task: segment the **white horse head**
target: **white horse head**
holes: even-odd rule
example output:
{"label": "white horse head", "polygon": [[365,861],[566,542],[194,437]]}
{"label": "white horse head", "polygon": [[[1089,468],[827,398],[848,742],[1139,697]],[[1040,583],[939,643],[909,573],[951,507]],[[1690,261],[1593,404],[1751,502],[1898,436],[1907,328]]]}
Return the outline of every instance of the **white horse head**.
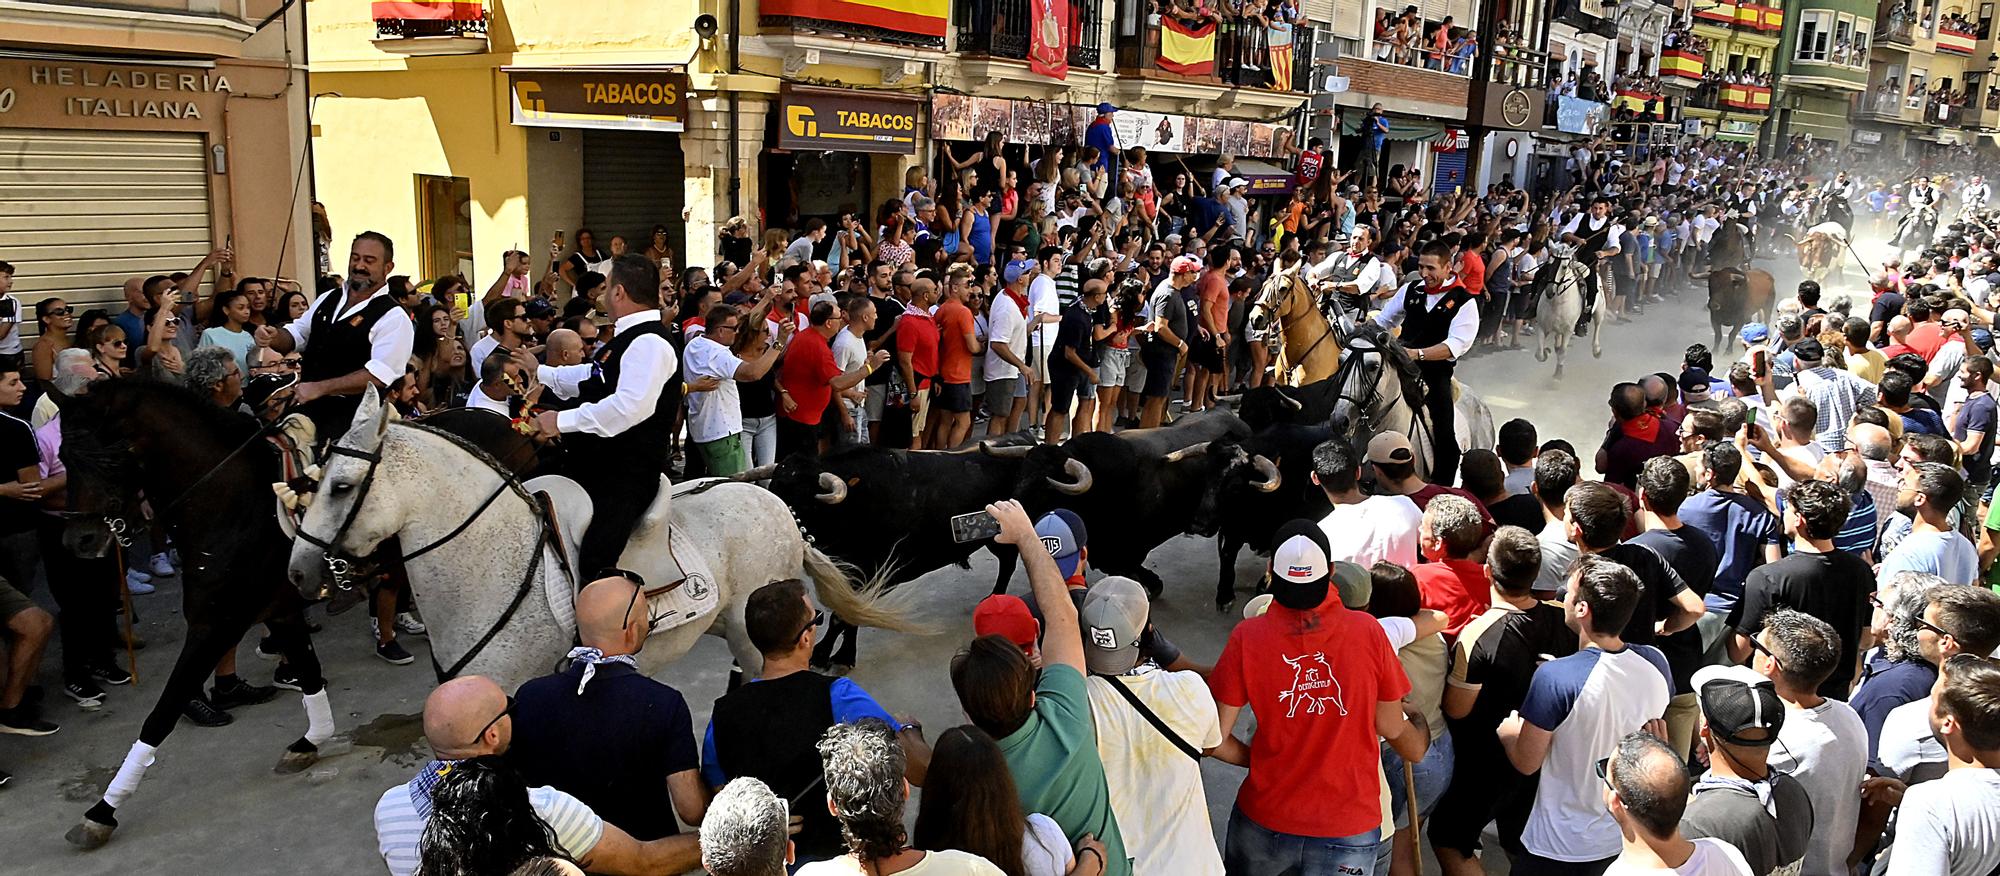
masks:
{"label": "white horse head", "polygon": [[353,423],[331,451],[319,474],[320,486],[301,523],[290,566],[290,578],[307,599],[317,599],[325,587],[322,577],[330,560],[367,556],[402,527],[404,510],[390,490],[371,496],[370,482],[381,474],[383,450],[392,414],[372,384],[365,391]]}

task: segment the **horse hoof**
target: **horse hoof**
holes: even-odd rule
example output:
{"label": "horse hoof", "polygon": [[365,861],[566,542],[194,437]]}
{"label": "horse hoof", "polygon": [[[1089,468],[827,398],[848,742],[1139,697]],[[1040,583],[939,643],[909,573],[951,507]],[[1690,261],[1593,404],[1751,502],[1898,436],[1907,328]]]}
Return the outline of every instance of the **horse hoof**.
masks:
{"label": "horse hoof", "polygon": [[290,775],[300,773],[320,761],[319,751],[297,752],[288,750],[280,758],[274,768],[274,773],[281,775]]}
{"label": "horse hoof", "polygon": [[1235,606],[1233,598],[1228,600],[1218,600],[1215,606],[1218,614],[1228,615]]}
{"label": "horse hoof", "polygon": [[1593,358],[1602,358],[1602,349],[1598,346],[1593,346],[1592,351]]}
{"label": "horse hoof", "polygon": [[112,836],[115,827],[96,822],[86,818],[81,820],[65,834],[66,841],[78,848],[85,851],[97,849],[108,843]]}

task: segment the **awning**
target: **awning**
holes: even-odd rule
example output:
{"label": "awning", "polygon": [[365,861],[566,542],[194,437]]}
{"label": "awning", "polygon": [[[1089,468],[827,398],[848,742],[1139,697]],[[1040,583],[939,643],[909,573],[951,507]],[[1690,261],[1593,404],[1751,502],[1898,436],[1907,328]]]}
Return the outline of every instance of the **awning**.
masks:
{"label": "awning", "polygon": [[1238,158],[1234,166],[1234,174],[1249,183],[1248,196],[1278,196],[1291,194],[1295,187],[1295,175],[1269,163],[1252,159]]}

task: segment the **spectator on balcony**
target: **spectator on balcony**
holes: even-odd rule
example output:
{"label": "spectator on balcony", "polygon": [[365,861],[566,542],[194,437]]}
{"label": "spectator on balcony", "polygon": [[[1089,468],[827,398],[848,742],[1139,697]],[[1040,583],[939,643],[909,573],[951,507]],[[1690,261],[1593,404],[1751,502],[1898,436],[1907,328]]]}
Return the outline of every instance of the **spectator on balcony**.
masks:
{"label": "spectator on balcony", "polygon": [[1445,61],[1452,53],[1454,47],[1453,36],[1453,17],[1447,15],[1441,23],[1427,34],[1426,56],[1423,65],[1426,69],[1439,70],[1445,69]]}
{"label": "spectator on balcony", "polygon": [[1115,177],[1117,172],[1116,161],[1119,150],[1114,125],[1114,117],[1118,107],[1104,101],[1097,106],[1097,115],[1085,133],[1085,145],[1096,149],[1095,169],[1098,173]]}
{"label": "spectator on balcony", "polygon": [[1455,75],[1468,75],[1473,58],[1477,50],[1477,42],[1471,32],[1463,28],[1453,28],[1453,34],[1448,54],[1449,58],[1448,72]]}

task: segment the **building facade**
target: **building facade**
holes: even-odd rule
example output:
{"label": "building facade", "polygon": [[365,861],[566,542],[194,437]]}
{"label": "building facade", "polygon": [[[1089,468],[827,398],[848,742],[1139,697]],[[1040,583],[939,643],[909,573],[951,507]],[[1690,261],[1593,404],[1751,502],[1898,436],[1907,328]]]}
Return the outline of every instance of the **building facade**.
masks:
{"label": "building facade", "polygon": [[1697,123],[1699,136],[1746,143],[1759,143],[1771,114],[1773,89],[1777,82],[1774,65],[1786,14],[1783,7],[1758,3],[1695,0],[1691,11],[1693,40],[1703,53],[1702,78],[1687,100],[1683,115]]}
{"label": "building facade", "polygon": [[[1979,25],[1959,3],[1934,0],[1882,0],[1876,11],[1867,91],[1857,97],[1853,110],[1853,141],[1860,146],[1900,150],[1903,157],[1919,157],[1933,144],[1952,146],[1971,144],[1974,135],[1967,129],[1967,72],[1984,74],[1992,62],[1971,63],[1975,53],[1990,42],[1978,36]],[[1983,113],[1974,115],[1972,124],[1977,125]]]}
{"label": "building facade", "polygon": [[124,308],[120,287],[128,277],[189,270],[212,249],[231,244],[239,275],[314,279],[310,199],[299,182],[306,171],[304,31],[298,6],[278,0],[130,0],[91,4],[18,0],[0,5],[0,192],[0,258],[16,266],[15,294],[28,306],[43,297],[59,296],[76,308]]}
{"label": "building facade", "polygon": [[1775,97],[1779,137],[1785,141],[1799,134],[1845,146],[1872,148],[1881,143],[1878,131],[1858,136],[1849,118],[1853,102],[1868,91],[1869,66],[1875,29],[1876,3],[1872,0],[1803,0],[1787,17],[1776,57],[1780,78]]}

